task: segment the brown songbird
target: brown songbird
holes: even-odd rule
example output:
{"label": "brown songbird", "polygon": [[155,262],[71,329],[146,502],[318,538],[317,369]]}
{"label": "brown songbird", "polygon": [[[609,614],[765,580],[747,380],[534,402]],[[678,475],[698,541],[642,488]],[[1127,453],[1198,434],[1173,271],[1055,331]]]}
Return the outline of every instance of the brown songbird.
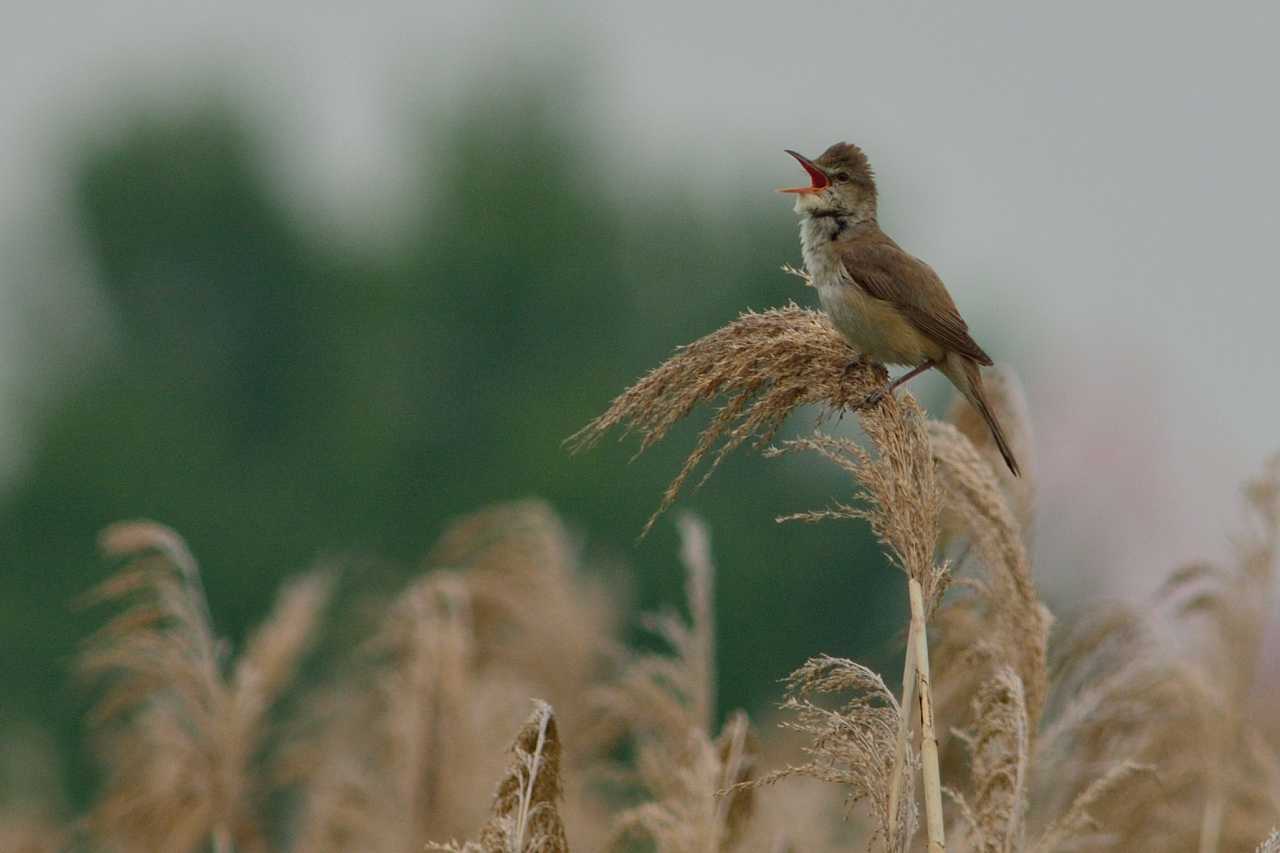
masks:
{"label": "brown songbird", "polygon": [[942,281],[929,265],[905,251],[881,230],[877,221],[877,190],[867,158],[857,146],[843,142],[830,146],[816,161],[787,150],[808,172],[812,185],[780,190],[797,195],[795,209],[801,218],[801,246],[808,274],[833,325],[865,359],[885,364],[910,365],[913,369],[873,394],[866,402],[873,405],[902,383],[931,368],[939,369],[984,418],[1009,469],[1017,476],[1020,470],[998,421],[990,409],[983,388],[980,366],[993,364],[991,359],[974,340]]}

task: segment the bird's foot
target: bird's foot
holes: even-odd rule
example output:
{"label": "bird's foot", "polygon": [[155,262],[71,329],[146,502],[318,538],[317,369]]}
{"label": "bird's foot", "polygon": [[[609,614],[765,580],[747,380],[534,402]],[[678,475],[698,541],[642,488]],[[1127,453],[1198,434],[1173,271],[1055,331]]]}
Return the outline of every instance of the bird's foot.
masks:
{"label": "bird's foot", "polygon": [[852,360],[844,367],[844,378],[848,379],[855,371],[868,365],[871,363],[867,356],[863,354]]}
{"label": "bird's foot", "polygon": [[873,406],[881,402],[884,398],[892,393],[892,384],[887,384],[873,391],[866,396],[859,408],[863,408]]}

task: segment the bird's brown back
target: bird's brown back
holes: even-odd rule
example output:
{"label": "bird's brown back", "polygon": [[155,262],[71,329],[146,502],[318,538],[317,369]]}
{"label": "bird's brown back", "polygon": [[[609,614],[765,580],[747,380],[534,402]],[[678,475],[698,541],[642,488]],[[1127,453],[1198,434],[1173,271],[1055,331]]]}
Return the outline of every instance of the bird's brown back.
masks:
{"label": "bird's brown back", "polygon": [[849,279],[869,295],[894,305],[917,330],[946,350],[957,352],[983,365],[992,365],[992,360],[971,337],[966,324],[940,278],[928,264],[904,251],[873,222],[868,227],[858,228],[838,241],[837,249]]}

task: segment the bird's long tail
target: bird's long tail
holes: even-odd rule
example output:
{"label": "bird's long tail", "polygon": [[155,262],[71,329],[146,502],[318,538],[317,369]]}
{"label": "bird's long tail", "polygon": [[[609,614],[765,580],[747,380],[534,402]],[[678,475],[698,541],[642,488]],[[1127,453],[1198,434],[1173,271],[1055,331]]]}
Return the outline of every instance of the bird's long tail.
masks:
{"label": "bird's long tail", "polygon": [[1020,476],[1020,469],[1003,430],[989,406],[984,389],[979,366],[972,360],[955,353],[950,353],[942,367],[942,371],[965,397],[985,421],[1004,460],[1014,476]]}

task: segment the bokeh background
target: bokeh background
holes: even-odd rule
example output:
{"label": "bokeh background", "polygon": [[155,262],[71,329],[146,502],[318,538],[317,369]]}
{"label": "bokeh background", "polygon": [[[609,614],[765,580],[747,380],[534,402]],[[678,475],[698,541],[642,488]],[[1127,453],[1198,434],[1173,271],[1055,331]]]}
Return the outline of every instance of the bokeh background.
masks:
{"label": "bokeh background", "polygon": [[[6,7],[0,50],[0,726],[37,723],[57,734],[66,771],[82,797],[89,778],[76,744],[85,696],[68,680],[68,659],[93,621],[68,604],[103,574],[93,535],[113,519],[150,516],[181,530],[202,562],[215,622],[233,643],[262,616],[280,579],[320,561],[340,562],[349,599],[407,576],[447,519],[493,501],[542,495],[578,530],[593,564],[623,580],[634,608],[678,600],[681,580],[669,523],[639,545],[634,539],[693,437],[693,426],[631,464],[632,443],[569,458],[560,443],[671,349],[752,308],[814,300],[781,266],[800,255],[789,201],[770,192],[798,177],[783,147],[814,153],[840,138],[864,145],[880,177],[884,227],[941,272],[983,346],[1022,375],[1038,430],[1038,573],[1054,608],[1067,613],[1083,596],[1144,594],[1177,561],[1222,553],[1237,513],[1236,486],[1280,445],[1275,240],[1280,179],[1276,3],[1011,4],[468,2],[380,0],[349,8],[293,1],[54,2]],[[718,557],[721,705],[758,708],[776,697],[775,679],[817,651],[883,660],[902,615],[900,587],[861,528],[774,526],[774,515],[821,505],[848,485],[822,466],[741,456],[684,503],[709,520]],[[931,377],[914,386],[933,409],[946,406],[948,390]]]}

